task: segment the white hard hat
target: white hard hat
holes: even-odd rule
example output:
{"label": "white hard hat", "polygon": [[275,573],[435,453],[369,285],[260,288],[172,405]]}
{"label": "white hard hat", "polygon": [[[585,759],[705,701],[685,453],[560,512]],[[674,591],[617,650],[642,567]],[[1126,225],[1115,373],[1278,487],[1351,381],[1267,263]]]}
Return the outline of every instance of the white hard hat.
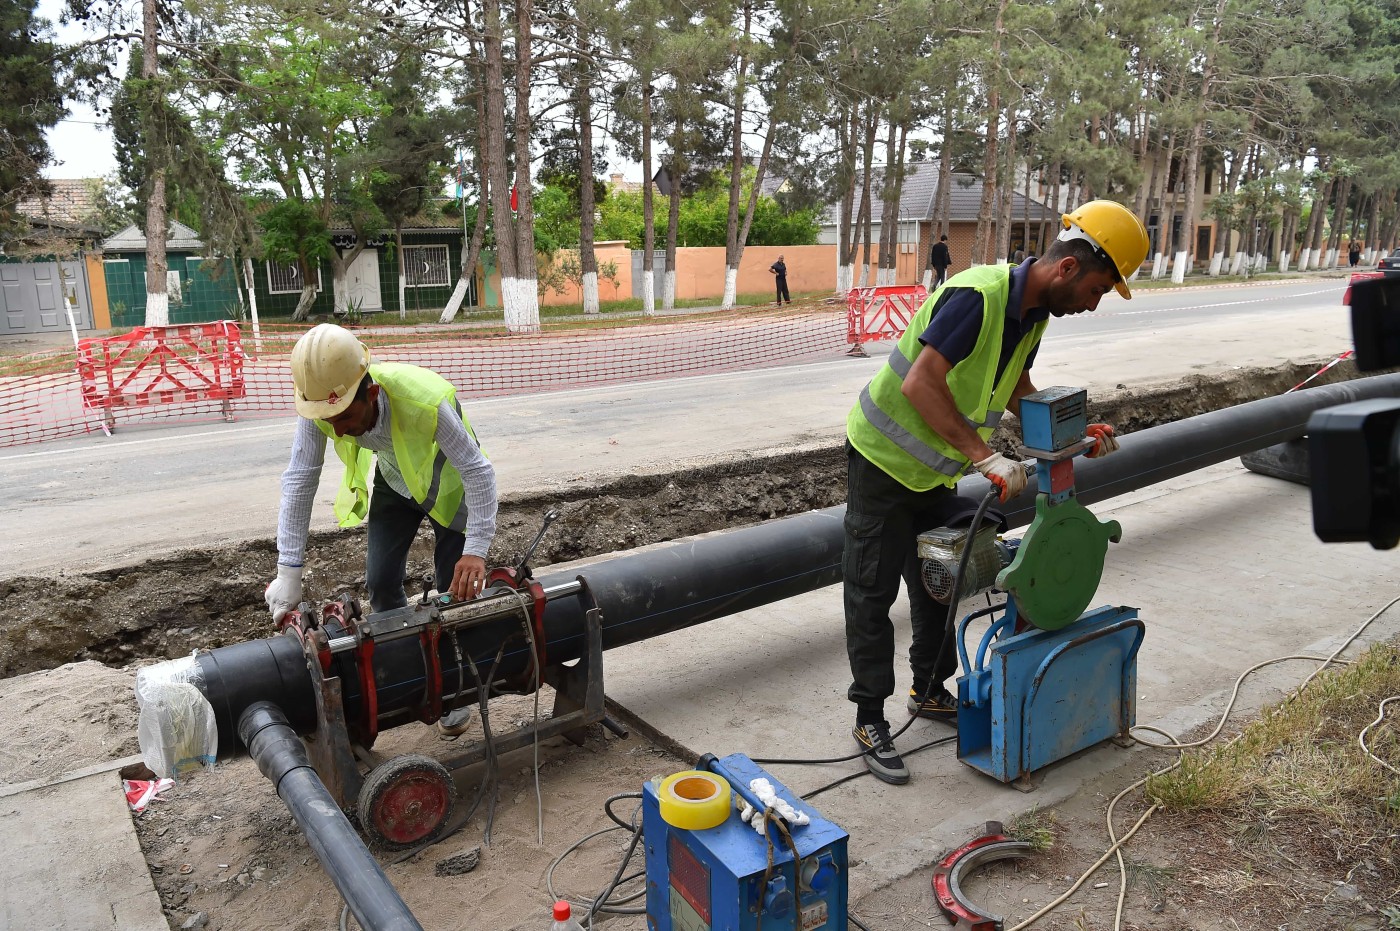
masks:
{"label": "white hard hat", "polygon": [[359,384],[366,374],[371,360],[369,349],[348,331],[337,325],[325,323],[309,329],[296,343],[291,354],[291,365],[295,389],[295,401],[298,414],[309,419],[328,419],[344,411],[353,400]]}

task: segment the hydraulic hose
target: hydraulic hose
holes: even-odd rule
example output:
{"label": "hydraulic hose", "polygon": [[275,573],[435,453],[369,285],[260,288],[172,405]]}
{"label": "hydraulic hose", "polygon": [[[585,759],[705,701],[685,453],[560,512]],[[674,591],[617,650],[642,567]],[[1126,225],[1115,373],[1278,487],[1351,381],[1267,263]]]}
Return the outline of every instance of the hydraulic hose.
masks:
{"label": "hydraulic hose", "polygon": [[279,707],[264,700],[251,704],[239,717],[238,733],[262,773],[271,781],[306,837],[327,875],[331,878],[361,927],[369,931],[423,931],[419,924],[312,767],[303,744]]}

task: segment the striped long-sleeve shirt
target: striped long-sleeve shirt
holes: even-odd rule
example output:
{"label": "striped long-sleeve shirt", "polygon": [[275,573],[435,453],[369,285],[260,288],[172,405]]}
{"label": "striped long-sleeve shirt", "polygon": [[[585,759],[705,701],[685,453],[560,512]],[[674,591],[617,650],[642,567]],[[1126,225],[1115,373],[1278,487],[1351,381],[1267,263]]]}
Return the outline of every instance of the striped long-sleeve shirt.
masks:
{"label": "striped long-sleeve shirt", "polygon": [[[462,508],[453,524],[464,527],[465,541],[464,554],[485,557],[496,532],[497,496],[494,470],[449,400],[439,405],[435,440],[448,461],[460,473],[464,488]],[[277,539],[280,565],[302,566],[314,500],[324,462],[327,437],[310,418],[298,418],[290,462],[281,479],[282,490]],[[376,468],[393,490],[412,499],[393,451],[391,432],[391,408],[384,392],[378,394],[376,424],[356,439],[359,445],[376,453]]]}

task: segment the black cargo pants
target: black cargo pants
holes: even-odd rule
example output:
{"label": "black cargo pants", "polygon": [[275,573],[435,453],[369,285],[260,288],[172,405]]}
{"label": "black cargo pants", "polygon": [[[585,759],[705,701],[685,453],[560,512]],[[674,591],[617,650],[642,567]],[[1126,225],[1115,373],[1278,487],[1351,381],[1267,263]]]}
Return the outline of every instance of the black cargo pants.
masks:
{"label": "black cargo pants", "polygon": [[919,493],[908,489],[862,455],[847,442],[848,489],[843,558],[843,581],[847,649],[853,678],[847,697],[866,715],[883,712],[884,700],[894,693],[894,629],[889,613],[903,579],[909,594],[912,629],[910,663],[915,679],[932,678],[936,686],[957,670],[957,656],[949,635],[941,662],[937,662],[947,620],[947,607],[934,601],[922,585],[916,548],[917,534],[941,525],[955,499],[955,488],[941,487]]}

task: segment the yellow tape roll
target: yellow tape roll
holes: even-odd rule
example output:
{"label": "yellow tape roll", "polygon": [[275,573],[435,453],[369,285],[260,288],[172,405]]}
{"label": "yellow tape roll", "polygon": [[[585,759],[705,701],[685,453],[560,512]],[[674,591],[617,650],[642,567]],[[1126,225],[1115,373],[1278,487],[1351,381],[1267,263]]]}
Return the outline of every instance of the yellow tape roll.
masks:
{"label": "yellow tape roll", "polygon": [[658,788],[659,810],[663,819],[672,826],[687,830],[703,830],[716,827],[725,821],[731,809],[731,789],[727,781],[709,772],[693,770],[679,772],[663,779]]}

